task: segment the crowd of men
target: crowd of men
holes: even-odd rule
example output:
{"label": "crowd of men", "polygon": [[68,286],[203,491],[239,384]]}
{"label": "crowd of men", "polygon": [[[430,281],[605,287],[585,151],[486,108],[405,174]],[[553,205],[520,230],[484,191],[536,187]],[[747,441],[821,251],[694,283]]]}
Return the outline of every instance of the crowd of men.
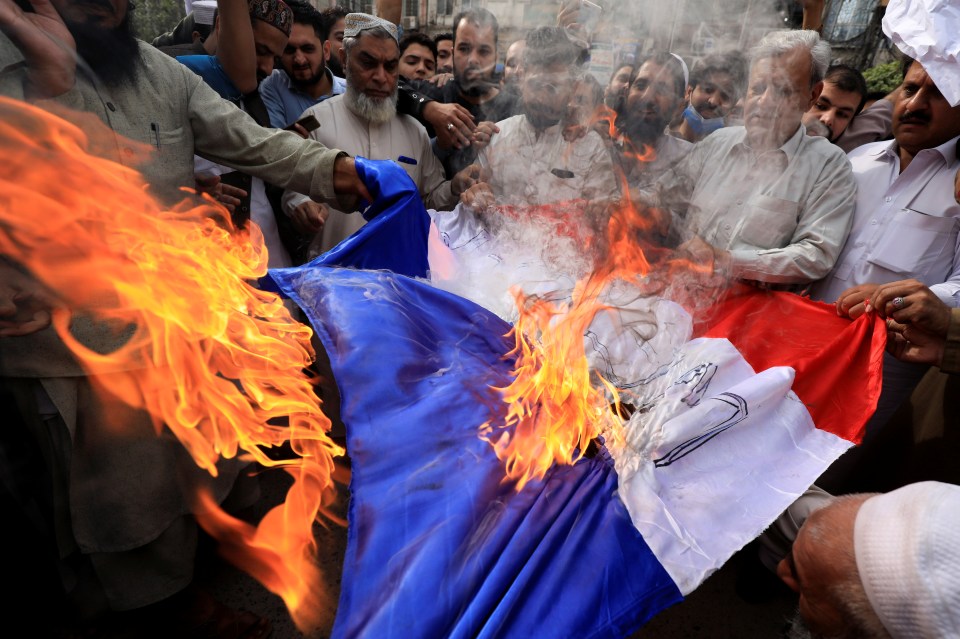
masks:
{"label": "crowd of men", "polygon": [[[893,588],[899,575],[942,573],[923,559],[903,560],[931,535],[882,531],[893,516],[907,528],[936,533],[948,567],[960,566],[955,515],[920,512],[928,493],[957,502],[955,464],[931,464],[896,485],[866,482],[884,434],[917,423],[940,435],[957,423],[955,375],[960,369],[960,107],[951,106],[920,61],[904,59],[902,86],[867,106],[867,85],[858,69],[832,62],[830,45],[813,30],[771,31],[747,55],[733,50],[687,60],[669,51],[649,51],[620,65],[602,85],[588,70],[589,48],[575,11],[565,5],[556,25],[535,28],[515,42],[500,43],[498,18],[483,8],[468,9],[454,17],[450,34],[405,33],[388,19],[334,8],[320,11],[304,0],[196,0],[192,15],[151,45],[133,37],[128,0],[0,0],[0,95],[43,105],[50,103],[92,113],[122,138],[157,146],[148,163],[137,165],[157,197],[173,203],[186,185],[209,191],[231,210],[238,225],[252,220],[262,228],[272,267],[301,264],[333,247],[364,225],[357,201],[372,200],[352,157],[396,161],[415,182],[428,209],[491,215],[497,205],[541,205],[572,200],[630,202],[646,210],[658,241],[732,280],[808,295],[852,319],[873,311],[891,328],[880,401],[862,445],[830,469],[819,483],[832,493],[900,489],[898,501],[880,496],[835,502],[793,532],[797,543],[780,569],[785,581],[808,597],[802,618],[825,637],[855,629],[863,636],[953,636],[960,633],[958,587],[924,582],[924,588]],[[68,510],[55,513],[60,556],[85,558],[60,569],[77,600],[90,601],[93,588],[107,610],[137,610],[190,592],[197,531],[182,503],[166,503],[145,519],[125,517],[131,495],[116,490],[112,509],[83,503],[105,495],[72,495],[74,484],[103,478],[59,472],[54,494],[73,498]],[[17,412],[26,432],[72,432],[110,409],[109,401],[80,416],[62,407],[89,404],[92,388],[33,302],[42,298],[14,266],[1,261],[5,281],[0,291],[0,376],[28,397]],[[811,565],[838,572],[863,596],[853,605],[831,588],[827,608],[810,605]],[[269,634],[262,620],[227,616],[205,599],[202,619],[243,626],[247,637]],[[843,528],[848,544],[823,564],[815,541],[830,524]],[[86,449],[54,448],[48,463],[100,473],[98,466],[75,463]],[[908,410],[912,393],[932,393],[939,401],[922,416]],[[875,576],[877,564],[897,555],[901,573]],[[120,144],[103,152],[120,164],[132,161]],[[944,597],[946,611],[917,603],[922,597]],[[145,413],[130,427],[150,434],[154,424]],[[109,521],[89,519],[83,512],[114,512]],[[910,634],[919,625],[942,632]],[[199,605],[191,593],[191,624]],[[949,483],[912,484],[922,478]]]}

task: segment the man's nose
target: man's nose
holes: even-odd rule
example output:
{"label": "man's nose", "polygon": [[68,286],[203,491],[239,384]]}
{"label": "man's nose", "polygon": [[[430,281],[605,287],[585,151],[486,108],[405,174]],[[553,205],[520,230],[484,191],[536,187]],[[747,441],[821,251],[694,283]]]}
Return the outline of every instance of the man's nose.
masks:
{"label": "man's nose", "polygon": [[385,69],[384,65],[378,65],[374,70],[372,78],[375,81],[381,83],[388,83],[388,74]]}
{"label": "man's nose", "polygon": [[924,89],[921,89],[908,98],[905,104],[906,110],[912,112],[922,111],[926,110],[929,105],[927,93]]}
{"label": "man's nose", "polygon": [[262,56],[258,58],[258,68],[263,78],[270,75],[274,68],[274,60],[273,56]]}
{"label": "man's nose", "polygon": [[296,65],[301,65],[306,62],[306,58],[302,52],[298,49],[294,54],[293,60]]}
{"label": "man's nose", "polygon": [[832,131],[835,120],[835,113],[833,110],[829,110],[821,114],[820,121],[828,127]]}

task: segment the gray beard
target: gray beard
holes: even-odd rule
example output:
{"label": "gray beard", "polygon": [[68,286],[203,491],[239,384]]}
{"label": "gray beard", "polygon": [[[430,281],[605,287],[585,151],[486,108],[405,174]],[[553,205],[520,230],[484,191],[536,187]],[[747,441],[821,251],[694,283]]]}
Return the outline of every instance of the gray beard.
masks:
{"label": "gray beard", "polygon": [[397,100],[397,94],[396,90],[389,98],[375,99],[357,91],[348,81],[347,87],[344,97],[345,104],[349,110],[362,119],[377,124],[383,124],[396,116]]}

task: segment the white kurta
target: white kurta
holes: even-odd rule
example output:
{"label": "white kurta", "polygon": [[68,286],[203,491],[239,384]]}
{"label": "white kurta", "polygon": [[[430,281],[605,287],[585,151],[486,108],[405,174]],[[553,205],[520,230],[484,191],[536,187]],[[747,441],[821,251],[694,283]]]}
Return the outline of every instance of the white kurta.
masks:
{"label": "white kurta", "polygon": [[[458,199],[452,195],[449,181],[445,179],[442,165],[432,151],[429,138],[423,126],[410,116],[398,115],[384,124],[375,124],[362,119],[347,108],[343,95],[331,98],[308,109],[303,115],[314,115],[322,125],[311,133],[310,137],[355,156],[378,160],[395,160],[408,173],[418,187],[427,207],[442,210],[452,208]],[[366,223],[362,215],[332,209],[321,232],[310,247],[309,254],[311,258],[332,248],[361,228]],[[284,212],[290,214],[296,206],[307,200],[306,196],[288,192],[283,199]],[[414,164],[399,158],[414,160]]]}

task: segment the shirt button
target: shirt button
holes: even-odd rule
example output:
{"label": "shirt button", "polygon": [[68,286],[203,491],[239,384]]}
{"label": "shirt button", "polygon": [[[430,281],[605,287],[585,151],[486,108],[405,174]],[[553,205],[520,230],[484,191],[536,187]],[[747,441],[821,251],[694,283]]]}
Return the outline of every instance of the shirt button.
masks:
{"label": "shirt button", "polygon": [[879,223],[878,222],[877,220],[872,220],[871,223],[871,225],[875,225]]}
{"label": "shirt button", "polygon": [[731,229],[731,225],[729,224],[725,224],[724,227],[725,230],[729,230]]}
{"label": "shirt button", "polygon": [[857,242],[855,245],[855,247],[860,248],[858,247],[863,247],[865,243],[863,242]]}
{"label": "shirt button", "polygon": [[111,102],[107,102],[106,105],[108,109],[112,112],[114,112],[117,110],[116,109],[115,105]]}
{"label": "shirt button", "polygon": [[742,205],[743,203],[742,199],[737,199],[736,202],[737,205]]}
{"label": "shirt button", "polygon": [[891,202],[893,198],[889,196],[888,196],[884,198],[886,202]]}

